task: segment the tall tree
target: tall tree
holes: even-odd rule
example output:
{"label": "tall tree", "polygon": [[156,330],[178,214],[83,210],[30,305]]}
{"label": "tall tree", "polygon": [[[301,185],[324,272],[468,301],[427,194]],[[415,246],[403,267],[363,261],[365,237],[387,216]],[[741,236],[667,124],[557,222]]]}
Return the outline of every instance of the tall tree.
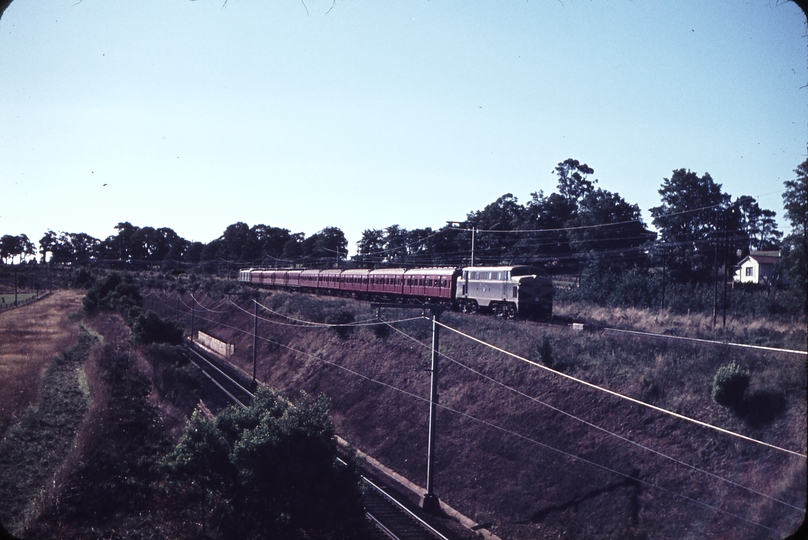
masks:
{"label": "tall tree", "polygon": [[777,228],[777,224],[775,220],[776,212],[762,208],[752,196],[742,196],[735,200],[730,211],[738,210],[740,221],[739,225],[740,240],[745,241],[745,246],[738,246],[744,255],[753,250],[761,251],[778,249],[783,235]]}
{"label": "tall tree", "polygon": [[385,235],[383,229],[366,229],[362,234],[361,238],[357,243],[357,255],[354,259],[361,264],[367,266],[371,266],[381,261],[385,245]]}
{"label": "tall tree", "polygon": [[[794,170],[796,179],[784,181],[785,189],[783,196],[785,214],[791,225],[792,231],[784,242],[787,249],[785,260],[785,266],[790,282],[802,299],[806,299],[808,295],[808,236],[806,236],[808,224],[808,158]],[[805,311],[808,314],[808,300],[806,300]]]}
{"label": "tall tree", "polygon": [[567,234],[573,250],[613,267],[625,267],[640,264],[645,257],[639,248],[654,238],[654,234],[646,229],[642,221],[639,207],[626,201],[618,194],[597,188],[584,196],[580,202],[576,216],[565,223]]}
{"label": "tall tree", "polygon": [[36,252],[34,245],[24,233],[20,235],[5,235],[0,238],[0,258],[5,263],[10,258],[19,257],[21,263],[29,256],[34,256]]}
{"label": "tall tree", "polygon": [[469,213],[467,217],[468,224],[483,232],[477,234],[475,250],[475,264],[490,264],[513,263],[518,257],[515,247],[521,236],[517,231],[522,225],[525,219],[525,209],[511,193],[506,193],[480,211]]}
{"label": "tall tree", "polygon": [[660,238],[671,255],[668,260],[672,280],[679,282],[709,282],[713,275],[712,271],[718,232],[723,212],[729,204],[730,196],[722,192],[720,184],[716,184],[708,173],[700,177],[694,172],[684,169],[674,170],[671,178],[665,178],[659,192],[663,204],[650,209],[654,224],[660,232]]}

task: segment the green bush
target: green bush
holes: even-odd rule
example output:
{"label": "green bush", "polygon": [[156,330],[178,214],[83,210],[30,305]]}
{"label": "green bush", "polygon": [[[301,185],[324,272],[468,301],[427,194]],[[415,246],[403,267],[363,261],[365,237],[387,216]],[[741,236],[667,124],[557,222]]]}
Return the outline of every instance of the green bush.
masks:
{"label": "green bush", "polygon": [[359,473],[353,464],[343,465],[336,463],[337,449],[334,428],[328,417],[328,404],[323,398],[314,400],[305,397],[295,406],[276,393],[261,388],[249,408],[227,408],[213,420],[208,420],[198,413],[193,414],[177,447],[163,461],[164,467],[182,493],[197,493],[203,524],[210,515],[229,533],[226,538],[346,539],[363,537],[364,515]]}
{"label": "green bush", "polygon": [[750,381],[750,375],[747,371],[743,370],[733,362],[728,365],[720,367],[717,371],[714,377],[712,389],[712,397],[715,402],[721,405],[729,407],[737,407],[741,402]]}
{"label": "green bush", "polygon": [[552,346],[550,342],[549,336],[545,335],[540,339],[536,340],[533,346],[533,353],[531,354],[531,358],[540,362],[548,367],[553,368],[554,362],[552,351]]}
{"label": "green bush", "polygon": [[131,308],[140,306],[143,301],[137,286],[131,276],[124,277],[117,273],[111,273],[104,280],[95,282],[88,291],[83,300],[83,307],[86,312],[91,313],[99,308],[119,311],[125,313]]}
{"label": "green bush", "polygon": [[133,336],[136,342],[140,344],[163,343],[171,345],[178,345],[182,343],[183,335],[184,331],[182,327],[173,321],[159,317],[156,313],[150,311],[145,314],[141,313],[134,321],[132,325]]}
{"label": "green bush", "polygon": [[355,318],[352,312],[345,309],[341,309],[326,316],[326,323],[341,326],[334,326],[333,328],[340,338],[345,339],[349,338],[354,328],[353,326],[344,326],[355,322]]}

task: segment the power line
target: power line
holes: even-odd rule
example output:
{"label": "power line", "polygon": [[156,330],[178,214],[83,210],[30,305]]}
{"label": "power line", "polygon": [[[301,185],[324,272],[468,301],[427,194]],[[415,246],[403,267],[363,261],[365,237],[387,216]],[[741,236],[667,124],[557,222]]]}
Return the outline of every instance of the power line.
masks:
{"label": "power line", "polygon": [[[547,403],[535,397],[518,390],[479,371],[445,354],[439,353],[442,357],[464,369],[481,377],[516,394],[575,420],[623,441],[660,456],[697,472],[705,474],[734,486],[805,513],[805,509],[776,498],[743,485],[721,476],[702,469],[632,440]],[[391,327],[396,331],[411,340],[428,349],[429,345],[425,344],[399,329]]]}
{"label": "power line", "polygon": [[459,335],[516,359],[520,360],[534,366],[592,388],[668,415],[711,429],[783,452],[804,458],[808,457],[802,453],[781,447],[743,435],[681,414],[658,407],[642,401],[594,384],[553,369],[486,342],[438,321],[439,325]]}
{"label": "power line", "polygon": [[[440,408],[489,427],[511,435],[550,450],[566,456],[572,459],[623,477],[630,481],[640,483],[653,488],[694,503],[714,511],[771,531],[780,534],[782,532],[739,515],[729,512],[718,507],[693,498],[678,492],[663,487],[648,481],[640,479],[598,463],[565,451],[554,447],[503,427],[445,405],[437,404]],[[417,395],[409,391],[402,389],[369,376],[344,366],[329,361],[315,354],[309,353],[267,338],[259,337],[260,339],[282,347],[293,352],[342,370],[373,383],[390,389],[423,402],[428,403],[428,399]],[[521,394],[530,399],[536,401],[562,413],[572,417],[588,425],[606,432],[635,445],[673,460],[687,467],[709,475],[756,494],[799,510],[801,509],[792,505],[761,493],[708,472],[702,470],[670,457],[666,455],[624,438],[605,429],[589,423],[570,414],[543,403],[535,398]],[[203,320],[228,328],[232,329],[247,335],[254,335],[249,332],[227,324],[200,317]],[[466,335],[466,337],[484,344],[514,357],[532,364],[535,364],[530,361],[486,343]],[[571,377],[566,377],[576,380],[585,384],[622,397],[627,397]],[[395,330],[422,345],[419,341],[396,328],[390,325]],[[462,335],[464,334],[444,324],[440,324],[446,328]],[[681,415],[651,406],[653,408],[681,417]],[[445,355],[441,355],[464,367],[466,367]],[[519,392],[504,385],[507,388],[520,394]],[[791,453],[796,453],[785,449],[779,449]],[[769,446],[773,446],[766,443],[760,443]],[[694,421],[697,423],[702,424],[700,421]],[[627,398],[633,401],[637,401],[631,398]],[[747,437],[739,436],[742,438],[748,439]],[[390,323],[382,320],[386,324]],[[490,378],[482,374],[483,377]],[[544,367],[539,364],[538,367]],[[714,428],[724,431],[720,428]],[[550,370],[557,374],[554,370]],[[496,381],[499,384],[503,384]]]}

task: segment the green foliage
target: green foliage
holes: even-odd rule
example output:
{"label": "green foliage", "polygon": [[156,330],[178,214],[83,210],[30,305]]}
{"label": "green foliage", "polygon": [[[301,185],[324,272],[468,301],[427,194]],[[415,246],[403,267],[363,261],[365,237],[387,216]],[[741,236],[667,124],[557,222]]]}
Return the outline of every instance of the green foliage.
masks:
{"label": "green foliage", "polygon": [[135,341],[140,344],[161,343],[172,345],[178,345],[182,343],[184,329],[175,322],[168,319],[164,319],[160,317],[153,311],[149,311],[143,315],[142,311],[134,320],[132,324],[132,330]]}
{"label": "green foliage", "polygon": [[551,368],[553,367],[555,362],[553,356],[552,346],[548,335],[544,335],[543,337],[535,342],[533,346],[533,353],[531,354],[531,358],[539,361],[545,365]]}
{"label": "green foliage", "polygon": [[183,347],[155,343],[145,347],[144,352],[147,359],[152,367],[152,381],[161,399],[166,400],[179,407],[189,415],[198,403],[203,377],[200,371],[192,365],[187,357]]}
{"label": "green foliage", "polygon": [[[159,429],[160,415],[149,399],[152,387],[147,377],[138,371],[136,356],[130,352],[124,344],[107,341],[101,349],[91,385],[96,392],[87,427],[82,433],[83,441],[81,459],[69,475],[70,495],[60,500],[58,511],[60,520],[89,528],[88,523],[108,523],[114,526],[116,516],[129,515],[148,505],[157,496],[156,489],[158,481],[156,462],[167,450],[167,440],[164,432]],[[87,531],[82,537],[94,537]],[[49,536],[31,534],[32,538]]]}
{"label": "green foliage", "polygon": [[750,381],[750,375],[748,371],[743,370],[733,362],[728,365],[720,367],[714,376],[712,390],[712,397],[715,402],[724,406],[734,408],[740,405]]}
{"label": "green foliage", "polygon": [[332,327],[340,338],[344,339],[348,339],[354,329],[350,324],[355,322],[355,318],[352,312],[351,312],[346,309],[341,309],[326,316],[326,323],[336,325],[340,325]]}
{"label": "green foliage", "polygon": [[82,289],[90,287],[94,281],[94,278],[89,271],[85,268],[80,268],[78,272],[74,275],[73,279],[70,284],[71,288],[80,288]]}
{"label": "green foliage", "polygon": [[131,276],[122,276],[117,273],[110,273],[104,280],[94,283],[83,299],[83,305],[86,312],[91,313],[99,308],[119,311],[124,313],[133,307],[139,307],[143,301],[137,286]]}
{"label": "green foliage", "polygon": [[36,405],[26,410],[19,419],[0,439],[0,521],[14,530],[20,527],[43,491],[51,482],[58,466],[68,456],[74,445],[80,424],[88,407],[89,397],[82,386],[83,366],[94,340],[88,334],[83,334],[76,345],[65,351],[62,356],[47,369],[42,380],[42,392]]}
{"label": "green foliage", "polygon": [[328,418],[328,405],[324,399],[312,400],[305,396],[295,407],[276,393],[262,388],[249,408],[228,408],[211,421],[197,413],[193,415],[178,446],[163,461],[164,467],[179,485],[197,492],[204,515],[217,516],[233,538],[359,538],[363,529],[363,509],[358,473],[352,465],[344,466],[336,462],[336,445],[333,426]]}
{"label": "green foliage", "polygon": [[391,333],[390,327],[386,324],[379,324],[371,326],[375,336],[382,339],[385,339],[389,337]]}

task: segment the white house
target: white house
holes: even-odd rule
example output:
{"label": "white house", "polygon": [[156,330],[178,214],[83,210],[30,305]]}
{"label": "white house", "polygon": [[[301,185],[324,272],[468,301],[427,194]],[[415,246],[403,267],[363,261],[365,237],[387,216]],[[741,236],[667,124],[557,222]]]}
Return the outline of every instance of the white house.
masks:
{"label": "white house", "polygon": [[775,277],[775,267],[780,261],[780,255],[778,251],[752,251],[750,254],[740,261],[738,270],[736,270],[734,277],[734,282],[745,283],[762,284],[769,285]]}

